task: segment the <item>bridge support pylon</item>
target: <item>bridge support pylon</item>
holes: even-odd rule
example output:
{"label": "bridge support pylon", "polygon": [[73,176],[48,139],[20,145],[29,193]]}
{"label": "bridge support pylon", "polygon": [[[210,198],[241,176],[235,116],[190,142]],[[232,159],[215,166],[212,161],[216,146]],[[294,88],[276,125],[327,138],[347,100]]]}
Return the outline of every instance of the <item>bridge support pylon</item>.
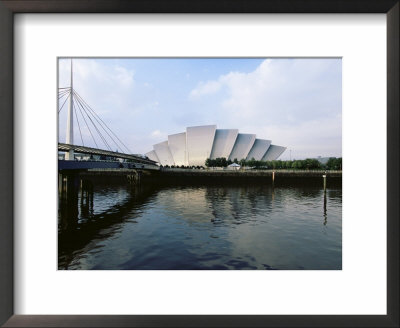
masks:
{"label": "bridge support pylon", "polygon": [[[71,71],[70,90],[69,105],[68,109],[67,120],[66,143],[72,145],[73,143],[73,115],[74,117],[73,98],[74,94],[73,87],[73,74],[72,57],[71,59]],[[65,159],[68,160],[74,160],[74,153],[73,149],[70,149],[65,155]]]}
{"label": "bridge support pylon", "polygon": [[70,149],[72,150],[69,150],[69,151],[65,153],[65,160],[74,160],[74,150]]}

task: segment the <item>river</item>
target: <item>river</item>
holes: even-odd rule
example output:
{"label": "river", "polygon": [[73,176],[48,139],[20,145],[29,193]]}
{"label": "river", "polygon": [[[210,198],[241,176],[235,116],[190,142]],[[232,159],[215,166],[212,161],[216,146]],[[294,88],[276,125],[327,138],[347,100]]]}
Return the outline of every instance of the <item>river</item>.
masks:
{"label": "river", "polygon": [[72,201],[59,198],[58,236],[58,269],[63,270],[222,270],[228,269],[295,270],[342,270],[342,190],[340,186],[329,188],[325,196],[321,186],[282,186],[274,188],[270,185],[241,185],[154,186],[130,188],[125,185],[96,185],[89,194],[80,194]]}

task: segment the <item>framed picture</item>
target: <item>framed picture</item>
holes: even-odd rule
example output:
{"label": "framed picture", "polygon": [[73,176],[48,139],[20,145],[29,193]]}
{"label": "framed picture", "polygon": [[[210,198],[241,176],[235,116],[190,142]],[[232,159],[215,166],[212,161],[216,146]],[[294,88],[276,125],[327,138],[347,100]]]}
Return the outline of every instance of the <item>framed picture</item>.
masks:
{"label": "framed picture", "polygon": [[[181,2],[94,1],[89,3],[61,1],[0,1],[2,96],[1,144],[5,153],[15,156],[1,156],[1,256],[0,287],[0,322],[6,326],[255,326],[398,326],[398,237],[399,69],[399,1],[357,1],[346,3],[335,1],[302,2],[289,0],[284,2],[185,3]],[[329,126],[337,132],[342,123],[341,96],[343,92],[343,142],[334,155],[341,158],[342,144],[344,157],[343,250],[341,232],[341,185],[340,205],[329,212],[337,196],[329,194],[324,203],[325,215],[328,198],[328,222],[304,225],[300,204],[297,211],[299,223],[268,216],[269,224],[240,225],[240,216],[259,216],[268,208],[253,201],[251,190],[203,188],[205,204],[187,198],[186,189],[157,191],[157,197],[170,205],[167,210],[176,212],[182,198],[192,207],[183,221],[167,233],[171,225],[135,225],[147,239],[130,240],[125,248],[119,248],[122,236],[111,233],[122,223],[111,213],[107,218],[116,224],[99,227],[84,223],[93,219],[91,204],[104,192],[92,191],[92,177],[80,179],[82,194],[71,202],[62,203],[75,195],[70,173],[73,166],[94,165],[100,170],[118,168],[138,172],[162,167],[165,176],[189,171],[191,176],[257,174],[256,180],[265,175],[273,186],[280,183],[279,174],[293,174],[282,169],[315,168],[331,169],[322,159],[305,162],[292,160],[292,151],[282,156],[283,162],[275,162],[287,145],[273,146],[256,123],[263,111],[254,110],[253,130],[241,135],[234,126],[220,127],[222,120],[210,123],[205,110],[199,115],[202,106],[212,108],[217,92],[224,90],[232,98],[220,98],[232,115],[230,122],[234,125],[249,122],[248,103],[257,108],[255,88],[262,82],[263,71],[274,72],[275,93],[263,87],[259,94],[271,100],[284,87],[291,92],[286,108],[275,105],[293,124],[293,130],[306,132],[326,146],[334,138],[329,133]],[[146,98],[146,88],[158,84],[165,94],[148,93],[151,104],[142,112],[160,118],[157,125],[168,124],[168,115],[156,114],[159,101],[166,109],[166,114],[178,117],[186,132],[175,130],[172,124],[166,134],[161,132],[135,112],[135,117],[151,130],[134,129],[153,138],[136,140],[144,146],[137,151],[122,151],[126,145],[116,135],[130,130],[120,122],[118,131],[112,131],[94,110],[103,103],[101,93],[134,85],[140,90],[135,96]],[[313,85],[315,93],[306,96],[319,104],[325,111],[308,111],[315,119],[313,124],[290,111],[305,84]],[[96,121],[116,146],[110,146],[105,135],[100,135],[105,147],[83,140],[92,134],[85,118]],[[269,185],[261,188],[280,207],[294,202],[278,188],[276,193]],[[204,226],[223,227],[227,235],[216,243],[204,236]],[[184,120],[175,89],[188,96],[184,106],[194,106]],[[94,79],[87,79],[99,92],[81,93],[79,87],[92,71]],[[371,150],[387,166],[379,171],[366,154]],[[223,250],[227,243],[238,246],[238,240],[244,241],[238,252],[224,255]],[[58,143],[58,179],[53,174],[54,143]],[[316,115],[335,118],[339,125],[321,125]],[[95,86],[98,81],[105,80],[111,66],[119,79]],[[84,236],[100,232],[111,238],[94,242]],[[74,114],[76,119],[75,138],[81,138],[82,144],[72,149]],[[206,225],[188,221],[195,210],[200,221],[211,216]],[[146,254],[139,258],[125,257],[130,248]],[[156,254],[143,245],[159,244],[164,251]],[[314,229],[320,229],[325,238],[311,241]],[[52,109],[58,106],[58,114],[44,115],[40,108]],[[147,215],[150,221],[154,212],[164,205],[154,203]],[[229,204],[222,204],[216,194],[228,193]],[[311,81],[302,78],[311,71],[322,78]],[[232,258],[222,262],[211,256],[212,252]],[[129,104],[129,98],[118,93],[114,100]],[[303,81],[299,84],[279,84],[280,79]],[[110,188],[110,192],[125,198],[124,190]],[[98,16],[68,15],[72,13],[106,13]],[[121,119],[127,112],[116,106],[114,111]],[[232,211],[236,213],[235,222],[223,219]],[[375,135],[370,144],[359,141],[368,138],[372,129]],[[77,214],[78,226],[70,222],[71,212]],[[332,94],[339,94],[339,106],[334,107]],[[128,178],[134,182],[147,177],[137,174]],[[182,223],[192,238],[184,239]],[[291,232],[301,233],[302,246]],[[309,14],[354,14],[382,15],[313,15]],[[305,153],[299,157],[317,157],[315,153]],[[138,213],[144,213],[141,204],[135,203]],[[265,254],[275,246],[275,257]],[[237,192],[247,196],[235,202]],[[246,99],[243,109],[236,104],[241,100]],[[212,214],[203,215],[208,204]],[[71,207],[79,197],[81,206]],[[231,142],[229,152],[222,146]],[[205,73],[212,66],[214,75]],[[314,216],[309,206],[306,215]],[[57,187],[62,198],[56,199]],[[90,102],[84,95],[92,93]],[[53,216],[58,209],[59,221]]]}
{"label": "framed picture", "polygon": [[[58,134],[59,146],[58,163],[59,179],[58,270],[342,270],[342,207],[341,200],[342,94],[342,58],[205,58],[85,58],[58,58],[59,93]],[[285,130],[297,131],[291,137]],[[121,254],[110,258],[108,254]]]}

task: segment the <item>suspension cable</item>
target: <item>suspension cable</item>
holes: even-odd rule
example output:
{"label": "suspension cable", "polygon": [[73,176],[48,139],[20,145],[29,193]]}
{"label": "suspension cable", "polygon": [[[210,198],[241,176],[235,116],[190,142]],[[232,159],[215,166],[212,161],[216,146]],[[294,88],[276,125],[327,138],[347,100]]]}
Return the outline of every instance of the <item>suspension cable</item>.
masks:
{"label": "suspension cable", "polygon": [[[124,154],[123,147],[125,147],[131,154],[131,152],[126,146],[118,137],[107,125],[91,107],[84,100],[77,92],[73,92],[81,101],[83,103],[87,106],[84,106],[87,108],[96,120],[107,134],[117,147],[121,149]],[[106,128],[119,140],[120,144],[111,136],[105,128]]]}
{"label": "suspension cable", "polygon": [[71,95],[72,94],[69,94],[62,105],[58,111],[59,114],[60,112],[68,99]]}
{"label": "suspension cable", "polygon": [[75,115],[78,125],[79,130],[82,143],[83,146],[85,146],[84,143],[81,130],[79,121],[76,111],[77,110],[73,111]]}
{"label": "suspension cable", "polygon": [[[132,153],[130,150],[118,137],[107,125],[91,107],[91,106],[87,104],[85,100],[74,90],[73,89],[74,94],[84,103],[93,114],[95,116],[101,121],[104,125],[119,141],[125,148],[128,152],[128,153]],[[114,142],[118,147],[123,148],[120,144],[119,146],[114,139],[107,133]]]}
{"label": "suspension cable", "polygon": [[70,91],[68,90],[64,90],[66,91],[59,92],[58,97],[59,99],[65,96],[65,95],[70,93]]}
{"label": "suspension cable", "polygon": [[[94,116],[93,117],[97,122],[103,130],[104,130],[111,140],[117,147],[121,149],[122,148],[120,144],[117,143],[114,139],[108,132],[104,127],[100,121],[95,117],[97,116],[95,116],[89,111],[90,114]],[[90,110],[86,107],[85,105],[86,109]],[[122,152],[124,153],[123,149]],[[81,97],[80,99],[82,100]],[[75,92],[74,94],[76,94]],[[76,98],[78,98],[77,96]]]}
{"label": "suspension cable", "polygon": [[109,145],[104,137],[99,130],[96,125],[93,121],[88,112],[82,105],[79,99],[77,98],[76,98],[81,107],[84,111],[87,116],[96,130],[103,142],[106,146],[108,149],[108,150],[112,151],[111,147]]}
{"label": "suspension cable", "polygon": [[88,124],[85,118],[79,105],[78,103],[78,106],[77,106],[85,123],[93,140],[97,148],[99,148],[99,147],[96,141]]}

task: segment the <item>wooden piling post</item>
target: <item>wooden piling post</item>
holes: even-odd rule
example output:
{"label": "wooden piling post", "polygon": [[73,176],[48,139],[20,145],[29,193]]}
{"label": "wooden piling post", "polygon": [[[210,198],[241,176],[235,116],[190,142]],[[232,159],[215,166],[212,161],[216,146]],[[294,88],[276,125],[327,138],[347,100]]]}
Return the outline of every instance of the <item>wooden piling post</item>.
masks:
{"label": "wooden piling post", "polygon": [[66,198],[68,189],[67,182],[68,182],[67,177],[66,175],[62,174],[61,175],[61,196],[64,198]]}
{"label": "wooden piling post", "polygon": [[274,183],[275,177],[275,171],[273,171],[272,174],[272,183]]}
{"label": "wooden piling post", "polygon": [[61,173],[58,173],[58,186],[59,194],[62,194],[63,186],[63,178]]}
{"label": "wooden piling post", "polygon": [[323,183],[324,193],[326,193],[326,184],[327,176],[325,173],[323,176]]}

